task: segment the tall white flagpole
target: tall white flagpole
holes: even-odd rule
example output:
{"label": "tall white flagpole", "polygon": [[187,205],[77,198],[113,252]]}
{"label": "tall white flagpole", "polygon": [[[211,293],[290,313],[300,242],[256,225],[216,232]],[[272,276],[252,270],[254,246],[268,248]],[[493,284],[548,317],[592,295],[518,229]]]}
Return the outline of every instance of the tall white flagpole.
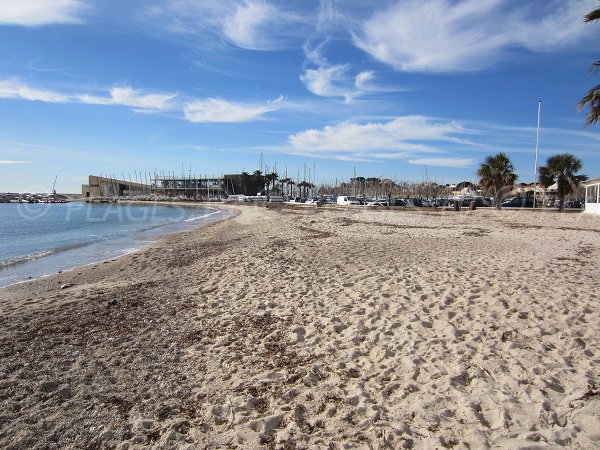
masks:
{"label": "tall white flagpole", "polygon": [[537,172],[538,160],[539,138],[540,121],[541,107],[541,99],[538,103],[538,118],[536,136],[535,162],[534,173],[534,190],[533,209],[537,208],[536,207],[537,197],[536,190],[537,192]]}

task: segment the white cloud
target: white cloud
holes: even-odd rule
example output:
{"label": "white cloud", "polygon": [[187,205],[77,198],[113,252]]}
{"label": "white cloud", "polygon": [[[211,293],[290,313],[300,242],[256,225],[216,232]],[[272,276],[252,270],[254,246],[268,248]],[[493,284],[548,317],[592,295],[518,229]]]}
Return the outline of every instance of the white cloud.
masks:
{"label": "white cloud", "polygon": [[361,24],[354,35],[355,45],[379,60],[392,66],[397,70],[411,72],[459,72],[485,69],[502,60],[516,47],[537,52],[552,50],[573,42],[589,32],[582,23],[582,16],[598,4],[593,0],[550,0],[542,5],[538,2],[514,2],[507,0],[463,0],[459,1],[443,0],[409,0],[396,3],[388,9],[379,11]]}
{"label": "white cloud", "polygon": [[470,132],[457,123],[440,121],[422,116],[403,116],[387,122],[359,124],[351,122],[346,122],[333,126],[327,126],[319,130],[311,129],[288,136],[289,152],[313,155],[320,154],[343,154],[347,157],[356,157],[386,159],[399,158],[411,154],[440,152],[432,143],[462,143],[460,136]]}
{"label": "white cloud", "polygon": [[184,108],[184,114],[186,119],[191,122],[196,123],[214,122],[229,123],[246,122],[258,120],[265,114],[279,108],[278,104],[282,101],[282,96],[274,101],[263,104],[247,104],[230,102],[226,100],[218,98],[211,98],[204,100],[198,100],[186,104]]}
{"label": "white cloud", "polygon": [[9,79],[5,80],[0,80],[0,98],[9,98],[33,101],[39,101],[49,103],[65,103],[69,101],[69,97],[53,91],[34,88],[22,83],[15,79]]}
{"label": "white cloud", "polygon": [[8,98],[32,101],[39,101],[47,103],[78,103],[102,105],[125,106],[144,111],[158,110],[160,111],[174,108],[172,101],[176,96],[176,94],[145,93],[134,89],[130,87],[116,87],[110,89],[110,96],[106,97],[87,94],[78,95],[59,93],[54,91],[32,87],[15,79],[8,79],[4,80],[0,80],[0,98]]}
{"label": "white cloud", "polygon": [[82,22],[81,16],[86,8],[85,2],[79,0],[0,0],[0,24],[28,26],[32,27],[53,24],[77,24]]}
{"label": "white cloud", "polygon": [[310,92],[321,97],[343,98],[346,103],[350,103],[356,98],[369,93],[399,90],[394,88],[384,88],[373,83],[376,74],[372,69],[352,74],[352,67],[348,64],[332,64],[324,54],[329,40],[325,40],[313,46],[307,42],[303,47],[304,54],[308,63],[317,67],[305,69],[300,78]]}
{"label": "white cloud", "polygon": [[374,80],[374,72],[372,71],[363,71],[356,75],[355,80],[355,85],[357,89],[361,90],[367,88],[370,81]]}
{"label": "white cloud", "polygon": [[0,160],[0,165],[4,165],[19,164],[24,164],[28,162],[26,161],[6,160]]}
{"label": "white cloud", "polygon": [[201,45],[214,45],[215,37],[241,48],[253,50],[270,50],[288,48],[291,43],[298,44],[307,36],[308,30],[314,28],[314,18],[308,18],[302,14],[291,9],[286,9],[261,0],[165,0],[161,6],[153,5],[144,9],[146,21],[165,26],[171,32],[190,35],[202,38]]}
{"label": "white cloud", "polygon": [[226,36],[239,47],[251,49],[255,48],[258,49],[265,46],[265,34],[264,29],[267,25],[272,17],[276,16],[276,9],[264,3],[248,2],[237,7],[235,14],[226,18],[223,24],[223,29]]}
{"label": "white cloud", "polygon": [[419,165],[438,166],[442,167],[455,168],[468,168],[473,166],[478,160],[474,158],[421,158],[419,159],[413,159],[409,160],[409,164]]}
{"label": "white cloud", "polygon": [[268,113],[280,109],[282,105],[283,97],[279,97],[275,100],[260,104],[231,102],[220,98],[213,98],[190,101],[184,104],[181,100],[177,101],[178,94],[166,93],[149,93],[137,90],[127,86],[111,88],[109,96],[102,96],[87,94],[63,94],[48,90],[34,88],[14,79],[0,80],[0,99],[5,98],[33,101],[41,101],[47,103],[81,103],[90,105],[123,106],[131,108],[139,112],[169,111],[178,110],[183,112],[185,119],[193,123],[214,122],[232,123],[253,121],[258,120]]}
{"label": "white cloud", "polygon": [[167,110],[173,108],[172,100],[176,97],[176,94],[167,94],[145,93],[141,92],[130,87],[115,87],[110,90],[110,97],[103,97],[87,95],[82,95],[78,97],[82,103],[104,105],[118,105],[130,107],[141,110]]}
{"label": "white cloud", "polygon": [[343,97],[348,103],[352,99],[354,95],[353,91],[342,85],[350,83],[346,74],[348,67],[345,65],[336,65],[327,67],[320,67],[316,69],[307,69],[300,77],[301,81],[304,83],[309,91],[316,95],[324,97]]}

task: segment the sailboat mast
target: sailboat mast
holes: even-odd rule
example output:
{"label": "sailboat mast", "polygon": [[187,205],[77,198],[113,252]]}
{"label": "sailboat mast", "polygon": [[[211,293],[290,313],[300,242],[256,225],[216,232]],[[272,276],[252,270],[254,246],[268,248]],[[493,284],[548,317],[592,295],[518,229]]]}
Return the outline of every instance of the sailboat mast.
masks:
{"label": "sailboat mast", "polygon": [[540,121],[541,109],[541,99],[538,103],[538,116],[536,136],[535,162],[534,169],[534,190],[533,209],[537,208],[536,207],[537,199],[536,193],[537,189],[537,172],[538,160],[539,138]]}

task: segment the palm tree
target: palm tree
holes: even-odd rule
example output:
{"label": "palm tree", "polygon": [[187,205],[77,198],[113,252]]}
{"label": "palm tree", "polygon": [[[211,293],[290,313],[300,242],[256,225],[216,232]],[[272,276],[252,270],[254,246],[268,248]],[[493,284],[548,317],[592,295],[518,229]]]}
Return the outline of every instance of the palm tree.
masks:
{"label": "palm tree", "polygon": [[303,181],[297,183],[297,187],[299,188],[300,197],[304,197],[304,189],[307,185],[308,184],[307,182],[303,180]]}
{"label": "palm tree", "polygon": [[279,178],[279,175],[277,174],[278,173],[274,171],[269,174],[269,178],[272,184],[272,192],[275,192],[276,183]]}
{"label": "palm tree", "polygon": [[271,183],[273,184],[273,188],[274,190],[275,183],[278,177],[277,173],[273,172],[266,174],[263,176],[264,186],[266,189],[267,201],[269,201],[269,189],[271,185]]}
{"label": "palm tree", "polygon": [[[281,188],[282,194],[289,195],[291,195],[290,188],[289,190],[290,184],[291,183],[293,183],[292,179],[288,177],[280,179],[279,180],[280,185],[281,183]],[[287,186],[287,189],[285,189],[285,186]]]}
{"label": "palm tree", "polygon": [[546,165],[539,168],[540,183],[546,188],[557,182],[557,193],[560,199],[559,208],[560,213],[564,211],[564,202],[565,196],[573,192],[574,188],[578,186],[580,182],[587,180],[587,176],[583,175],[575,175],[582,167],[582,161],[573,155],[568,153],[552,155],[547,161]]}
{"label": "palm tree", "polygon": [[260,170],[256,170],[253,174],[253,175],[256,179],[256,181],[258,193],[260,193],[260,189],[263,187],[264,187],[265,182],[264,180],[264,176]]}
{"label": "palm tree", "polygon": [[501,152],[496,155],[487,157],[484,163],[481,164],[477,174],[480,179],[479,183],[486,192],[491,192],[497,209],[501,209],[501,204],[502,194],[507,187],[512,186],[517,178],[517,176],[514,172],[514,167],[509,157],[504,153]]}
{"label": "palm tree", "polygon": [[301,187],[301,197],[306,197],[308,194],[308,190],[313,188],[316,186],[315,185],[311,183],[304,180],[304,181],[298,183],[297,185],[300,189]]}
{"label": "palm tree", "polygon": [[[587,91],[589,92],[582,98],[578,105],[578,110],[581,110],[584,106],[589,105],[589,111],[584,125],[589,126],[600,121],[600,84]],[[588,23],[600,20],[600,8],[597,8],[584,16],[584,22]],[[591,69],[592,72],[600,69],[600,60],[593,63]]]}
{"label": "palm tree", "polygon": [[247,195],[247,183],[250,177],[250,175],[248,172],[244,171],[241,174],[241,176],[243,184],[244,191],[244,195]]}

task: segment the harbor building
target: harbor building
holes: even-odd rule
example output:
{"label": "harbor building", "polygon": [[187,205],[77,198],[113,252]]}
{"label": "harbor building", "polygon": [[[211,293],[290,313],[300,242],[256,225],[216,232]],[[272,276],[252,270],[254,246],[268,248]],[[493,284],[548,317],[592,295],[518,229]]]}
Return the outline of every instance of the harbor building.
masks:
{"label": "harbor building", "polygon": [[88,176],[88,184],[82,185],[82,195],[84,198],[107,197],[121,197],[126,196],[149,195],[153,192],[153,188],[151,185],[113,178],[91,175]]}
{"label": "harbor building", "polygon": [[600,214],[600,178],[594,178],[582,183],[585,188],[585,212],[587,213]]}
{"label": "harbor building", "polygon": [[259,179],[256,175],[242,174],[229,174],[222,177],[195,177],[157,176],[147,179],[146,183],[135,182],[108,177],[89,175],[88,184],[82,185],[82,194],[84,198],[106,198],[142,196],[147,197],[184,198],[190,199],[209,201],[223,200],[230,195],[256,195],[260,192]]}

